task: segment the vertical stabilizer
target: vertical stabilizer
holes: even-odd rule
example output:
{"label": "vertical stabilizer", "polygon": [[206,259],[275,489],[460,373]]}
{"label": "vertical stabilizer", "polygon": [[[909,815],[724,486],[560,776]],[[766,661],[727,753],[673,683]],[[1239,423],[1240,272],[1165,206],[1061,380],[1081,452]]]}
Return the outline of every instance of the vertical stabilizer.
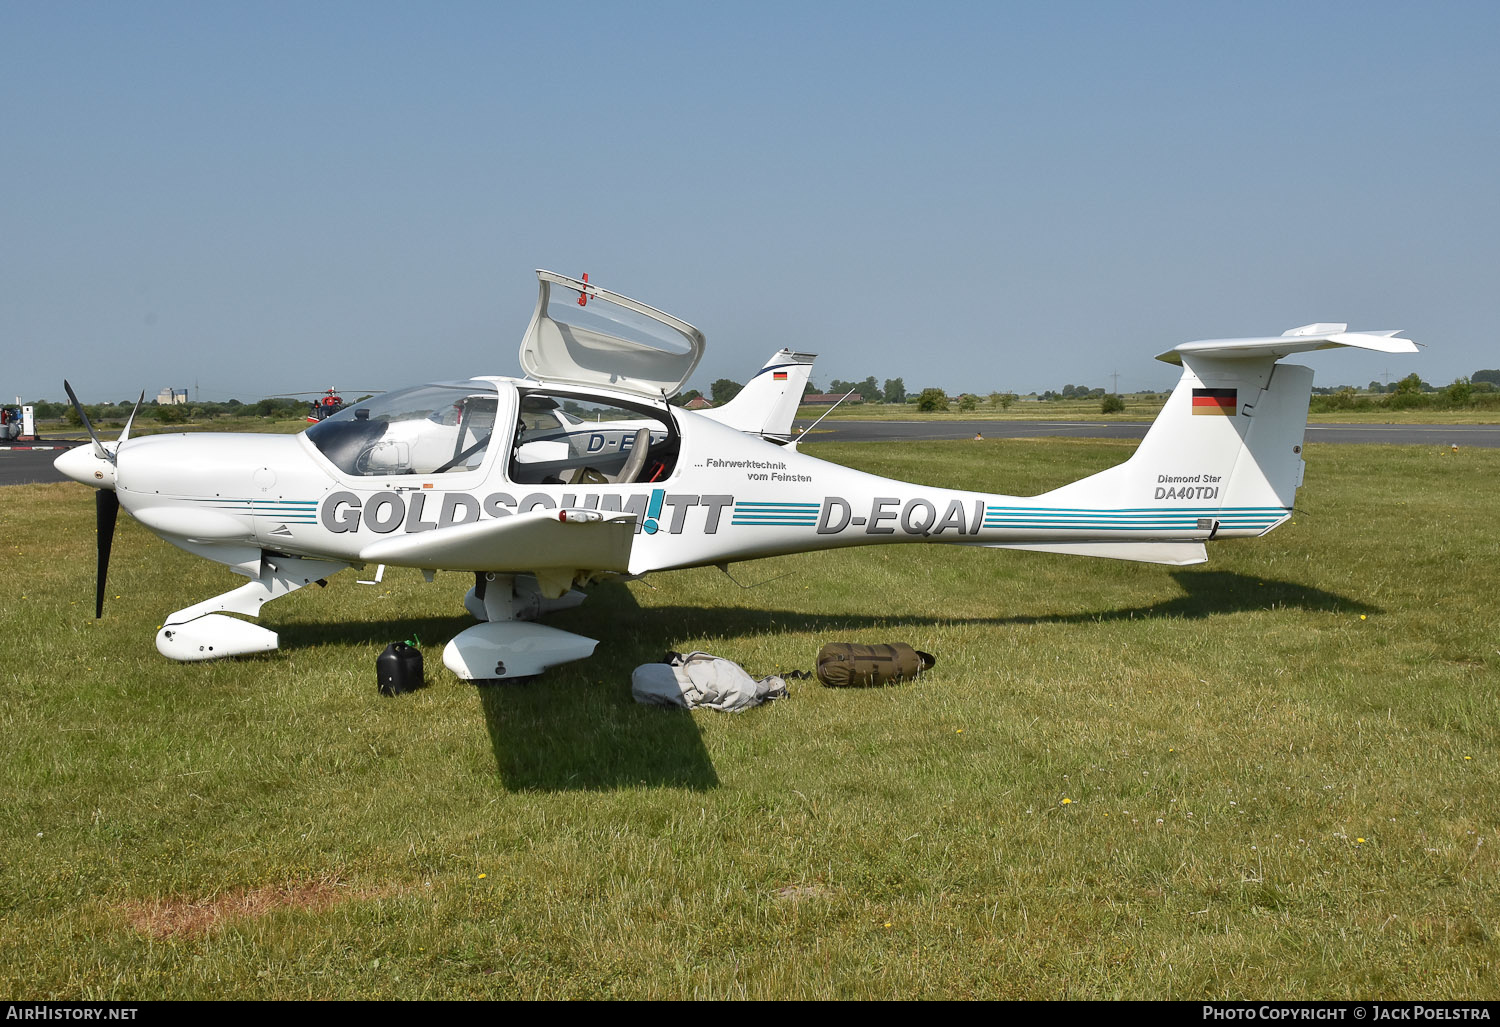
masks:
{"label": "vertical stabilizer", "polygon": [[720,407],[699,411],[701,415],[741,431],[762,436],[787,437],[791,435],[793,422],[811,372],[815,354],[798,353],[783,349],[771,357],[734,399]]}
{"label": "vertical stabilizer", "polygon": [[1210,538],[1264,534],[1288,517],[1303,474],[1302,446],[1313,376],[1310,368],[1277,362],[1289,353],[1346,346],[1389,352],[1415,352],[1415,344],[1390,332],[1347,332],[1343,324],[1316,324],[1272,338],[1213,340],[1183,344],[1159,358],[1183,366],[1179,381],[1136,452],[1127,462],[1046,494],[1046,500],[1070,509],[1116,511],[1122,520],[1168,510],[1191,515]]}

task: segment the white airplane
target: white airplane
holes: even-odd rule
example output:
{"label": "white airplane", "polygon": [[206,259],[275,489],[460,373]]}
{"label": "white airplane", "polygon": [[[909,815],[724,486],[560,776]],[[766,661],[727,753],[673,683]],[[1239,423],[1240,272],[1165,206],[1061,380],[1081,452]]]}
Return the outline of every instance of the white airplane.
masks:
{"label": "white airplane", "polygon": [[96,489],[99,527],[96,614],[100,616],[114,519],[119,505],[167,542],[227,566],[249,582],[169,615],[155,640],[162,655],[187,662],[276,649],[276,633],[230,614],[256,618],[264,603],[353,566],[384,565],[475,573],[465,606],[478,621],[446,644],[443,663],[462,679],[524,677],[592,654],[597,641],[534,622],[535,617],[583,602],[581,588],[605,578],[855,545],[925,542],[1051,552],[1179,565],[1206,561],[1205,541],[1263,535],[1288,519],[1303,470],[1301,451],[1313,371],[1277,361],[1290,353],[1345,346],[1398,354],[1416,350],[1395,332],[1349,332],[1343,324],[1314,324],[1274,337],[1191,342],[1159,355],[1184,369],[1177,386],[1130,460],[1040,496],[1018,497],[908,484],[825,462],[759,436],[786,434],[811,358],[783,351],[734,402],[704,415],[667,405],[700,362],[705,337],[687,322],[586,282],[539,270],[540,294],[519,355],[528,378],[480,377],[389,392],[353,405],[296,435],[182,434],[130,438],[130,421],[115,444],[95,440],[56,459],[59,471]]}

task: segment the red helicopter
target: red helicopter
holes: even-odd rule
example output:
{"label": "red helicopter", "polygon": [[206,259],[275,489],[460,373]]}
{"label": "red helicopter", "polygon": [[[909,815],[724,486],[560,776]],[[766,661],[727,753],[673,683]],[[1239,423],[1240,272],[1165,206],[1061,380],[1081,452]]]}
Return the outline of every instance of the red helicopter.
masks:
{"label": "red helicopter", "polygon": [[335,388],[330,387],[320,398],[312,402],[307,420],[312,423],[317,423],[338,412],[343,408],[343,401]]}

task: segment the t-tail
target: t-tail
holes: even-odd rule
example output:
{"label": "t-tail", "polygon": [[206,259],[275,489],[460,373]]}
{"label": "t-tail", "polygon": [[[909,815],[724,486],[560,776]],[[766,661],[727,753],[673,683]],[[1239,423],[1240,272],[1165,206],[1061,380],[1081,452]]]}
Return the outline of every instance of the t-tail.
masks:
{"label": "t-tail", "polygon": [[[1416,344],[1392,331],[1349,332],[1346,325],[1320,323],[1293,329],[1278,337],[1213,340],[1185,343],[1157,357],[1183,367],[1182,376],[1136,452],[1124,463],[1030,500],[1056,517],[1089,524],[1114,536],[1108,541],[1009,545],[1005,547],[1179,564],[1203,561],[1203,540],[1263,535],[1289,518],[1303,473],[1302,449],[1313,374],[1308,367],[1278,362],[1291,353],[1348,346],[1388,353],[1416,353]],[[1138,532],[1142,542],[1120,542],[1118,532]]]}
{"label": "t-tail", "polygon": [[812,370],[815,354],[797,353],[783,348],[771,357],[767,362],[733,399],[719,407],[700,411],[701,415],[746,433],[758,435],[774,441],[782,441],[790,437],[794,420]]}

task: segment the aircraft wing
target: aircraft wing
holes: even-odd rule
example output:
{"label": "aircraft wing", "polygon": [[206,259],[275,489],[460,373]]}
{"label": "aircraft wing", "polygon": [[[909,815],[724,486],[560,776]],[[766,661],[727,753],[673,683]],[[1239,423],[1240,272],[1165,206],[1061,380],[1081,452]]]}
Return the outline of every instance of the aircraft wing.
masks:
{"label": "aircraft wing", "polygon": [[382,539],[365,546],[358,555],[364,561],[391,565],[456,570],[526,573],[553,571],[627,571],[636,528],[635,514],[566,508],[533,510],[529,512]]}

